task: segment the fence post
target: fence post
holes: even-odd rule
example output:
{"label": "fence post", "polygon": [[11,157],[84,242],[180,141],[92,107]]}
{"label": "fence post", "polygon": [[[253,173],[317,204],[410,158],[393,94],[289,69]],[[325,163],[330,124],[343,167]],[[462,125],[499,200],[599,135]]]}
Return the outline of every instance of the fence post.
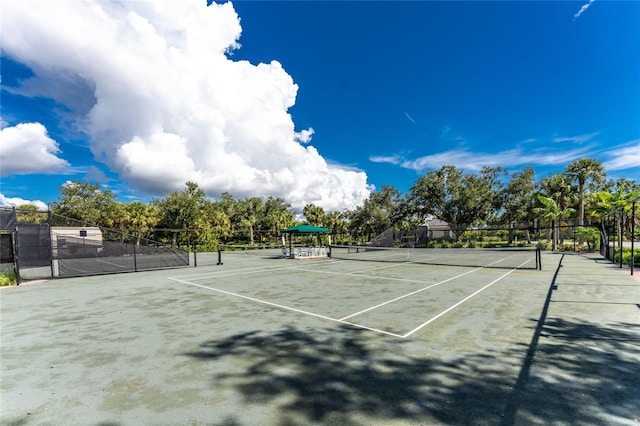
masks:
{"label": "fence post", "polygon": [[14,269],[16,276],[16,285],[20,285],[21,280],[20,273],[19,259],[18,250],[19,246],[18,239],[18,230],[14,230],[12,233],[12,248],[14,256]]}
{"label": "fence post", "polygon": [[634,248],[635,234],[635,213],[636,201],[635,199],[632,203],[632,207],[631,230],[631,259],[630,272],[632,276],[634,273],[634,265],[635,261],[634,254],[635,246]]}
{"label": "fence post", "polygon": [[[47,219],[49,238],[49,249],[50,263],[51,275],[52,279],[55,278],[54,261],[53,245],[52,230],[51,232],[52,216],[51,211],[48,204]],[[57,246],[57,239],[56,241],[56,248]]]}
{"label": "fence post", "polygon": [[138,272],[137,267],[137,256],[136,247],[136,243],[134,240],[133,246],[134,264],[134,272]]}
{"label": "fence post", "polygon": [[623,235],[622,237],[624,218],[624,211],[622,211],[620,217],[620,221],[618,227],[618,232],[619,252],[620,258],[619,263],[619,267],[622,268],[623,266]]}

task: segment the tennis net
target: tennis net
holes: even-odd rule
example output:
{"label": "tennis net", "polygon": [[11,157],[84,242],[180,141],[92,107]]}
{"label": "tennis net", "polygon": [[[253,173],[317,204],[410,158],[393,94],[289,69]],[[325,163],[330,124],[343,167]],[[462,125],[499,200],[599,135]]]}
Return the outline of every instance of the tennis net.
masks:
{"label": "tennis net", "polygon": [[343,245],[331,245],[330,250],[330,258],[335,259],[342,259],[346,260],[409,263],[437,265],[513,269],[541,269],[541,263],[540,250],[535,247],[478,248],[401,248]]}
{"label": "tennis net", "polygon": [[252,245],[241,245],[221,244],[219,247],[219,251],[224,253],[224,255],[249,255],[267,258],[277,258],[283,256],[283,251],[281,246],[275,246],[258,244]]}

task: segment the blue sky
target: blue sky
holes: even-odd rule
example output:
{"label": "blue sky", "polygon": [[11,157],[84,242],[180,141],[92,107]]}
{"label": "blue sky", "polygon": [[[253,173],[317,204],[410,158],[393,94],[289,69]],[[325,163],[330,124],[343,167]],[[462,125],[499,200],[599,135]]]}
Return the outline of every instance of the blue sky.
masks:
{"label": "blue sky", "polygon": [[243,1],[222,5],[190,0],[181,8],[162,2],[97,2],[100,13],[79,2],[61,2],[58,8],[5,6],[2,18],[2,181],[0,199],[5,205],[18,200],[48,202],[57,200],[59,186],[70,180],[89,180],[115,192],[121,201],[156,199],[184,186],[185,180],[195,180],[213,199],[226,190],[237,197],[279,195],[298,207],[311,202],[330,209],[354,208],[373,189],[388,183],[406,193],[419,176],[449,163],[472,173],[484,166],[503,166],[512,173],[533,166],[539,178],[562,171],[570,162],[587,156],[603,162],[610,178],[640,179],[640,15],[640,2],[612,1],[505,2]]}

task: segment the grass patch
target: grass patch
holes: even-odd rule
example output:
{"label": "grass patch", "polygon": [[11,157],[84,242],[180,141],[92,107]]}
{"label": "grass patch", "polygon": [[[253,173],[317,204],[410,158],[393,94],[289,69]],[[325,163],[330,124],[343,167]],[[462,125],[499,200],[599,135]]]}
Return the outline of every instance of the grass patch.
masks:
{"label": "grass patch", "polygon": [[0,273],[0,286],[8,286],[16,284],[16,274],[14,273]]}

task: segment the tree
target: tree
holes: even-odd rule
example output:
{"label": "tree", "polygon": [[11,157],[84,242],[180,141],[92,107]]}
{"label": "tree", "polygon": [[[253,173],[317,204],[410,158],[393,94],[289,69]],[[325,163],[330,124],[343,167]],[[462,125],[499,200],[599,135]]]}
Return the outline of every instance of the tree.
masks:
{"label": "tree", "polygon": [[[159,213],[159,224],[162,228],[166,228],[176,230],[184,230],[186,239],[183,243],[191,244],[190,237],[199,230],[206,228],[206,217],[204,213],[207,203],[204,192],[195,182],[186,182],[186,188],[181,191],[175,191],[171,193],[165,198],[155,202]],[[173,236],[174,244],[179,243],[176,240],[176,234],[174,231]]]}
{"label": "tree", "polygon": [[[606,229],[606,222],[611,220],[617,214],[621,216],[625,214],[628,220],[625,227],[629,238],[633,237],[630,235],[631,221],[636,219],[627,214],[631,211],[633,200],[640,198],[640,189],[632,185],[632,189],[636,189],[635,191],[627,192],[627,187],[624,182],[618,186],[615,192],[600,191],[589,196],[586,210],[591,216],[599,222],[601,235],[605,244],[609,244]],[[624,231],[621,228],[620,232]]]}
{"label": "tree", "polygon": [[388,185],[382,185],[381,191],[372,192],[368,198],[371,204],[372,214],[374,221],[374,227],[376,230],[381,232],[390,226],[394,225],[397,218],[397,212],[401,196],[400,192],[395,187]]}
{"label": "tree", "polygon": [[371,241],[373,237],[378,235],[394,225],[394,220],[398,220],[396,212],[398,208],[400,196],[400,192],[394,187],[387,185],[383,185],[380,191],[372,192],[362,205],[357,207],[351,214],[351,224],[353,229],[362,235],[365,235],[367,241]]}
{"label": "tree", "polygon": [[557,220],[567,217],[576,211],[572,208],[561,208],[554,199],[538,194],[537,199],[540,205],[534,209],[535,213],[545,220],[551,222],[552,238],[552,249],[554,252],[557,248],[558,233],[557,224]]}
{"label": "tree", "polygon": [[588,182],[601,185],[604,183],[606,174],[602,165],[595,159],[584,158],[573,162],[568,165],[565,173],[572,178],[572,180],[578,184],[579,206],[579,225],[584,225],[584,213],[585,187]]}
{"label": "tree", "polygon": [[577,200],[575,188],[573,186],[569,177],[564,174],[556,174],[542,179],[540,183],[540,193],[545,196],[554,200],[560,209],[565,209],[573,206]]}
{"label": "tree", "polygon": [[332,211],[325,215],[325,220],[324,224],[329,228],[331,235],[341,235],[347,231],[347,223],[345,219],[345,215],[341,212],[336,211]]}
{"label": "tree", "polygon": [[24,204],[15,207],[16,215],[16,219],[18,223],[42,224],[46,224],[48,220],[48,214],[45,212],[41,212],[37,206],[30,204]]}
{"label": "tree", "polygon": [[157,225],[159,220],[158,215],[158,208],[152,204],[146,204],[140,201],[135,201],[124,205],[125,218],[124,225],[131,227],[135,231],[136,241],[136,245],[139,245],[142,237],[143,230],[146,230],[147,237],[149,236],[151,228]]}
{"label": "tree", "polygon": [[505,171],[501,168],[483,168],[479,175],[465,174],[454,166],[449,165],[428,173],[417,180],[410,190],[408,201],[414,205],[414,211],[423,221],[432,216],[449,223],[456,240],[473,223],[488,221],[500,205],[499,193],[503,186],[498,177]]}
{"label": "tree", "polygon": [[[513,174],[509,182],[501,194],[503,211],[502,220],[504,222],[512,223],[516,226],[519,224],[523,224],[529,227],[533,221],[534,216],[533,212],[534,204],[534,177],[535,171],[531,168],[525,168],[522,172]],[[509,244],[513,239],[513,230],[510,228],[509,237]],[[525,230],[526,240],[530,242],[529,230]]]}
{"label": "tree", "polygon": [[306,204],[303,209],[303,213],[308,223],[315,226],[319,226],[323,225],[325,213],[322,207],[311,204]]}
{"label": "tree", "polygon": [[292,212],[288,210],[276,210],[278,211],[271,212],[270,215],[273,225],[274,232],[277,234],[283,229],[293,226],[295,220]]}
{"label": "tree", "polygon": [[218,202],[207,202],[205,209],[205,233],[199,239],[199,243],[207,250],[211,250],[216,248],[220,241],[230,236],[232,224],[229,217]]}
{"label": "tree", "polygon": [[238,202],[238,215],[240,227],[249,231],[249,243],[253,246],[255,237],[254,235],[255,231],[255,226],[259,221],[260,218],[264,217],[264,203],[261,197],[250,197],[242,200]]}
{"label": "tree", "polygon": [[269,196],[264,205],[264,214],[260,221],[262,228],[271,230],[275,236],[279,235],[281,230],[289,227],[293,225],[294,219],[293,215],[290,210],[291,206],[290,204],[285,202],[283,198],[276,198]]}
{"label": "tree", "polygon": [[108,190],[100,190],[99,184],[94,184],[77,181],[72,181],[60,186],[61,195],[59,201],[52,203],[51,209],[53,214],[75,219],[87,225],[107,225],[112,222],[116,211],[117,202],[113,193]]}

